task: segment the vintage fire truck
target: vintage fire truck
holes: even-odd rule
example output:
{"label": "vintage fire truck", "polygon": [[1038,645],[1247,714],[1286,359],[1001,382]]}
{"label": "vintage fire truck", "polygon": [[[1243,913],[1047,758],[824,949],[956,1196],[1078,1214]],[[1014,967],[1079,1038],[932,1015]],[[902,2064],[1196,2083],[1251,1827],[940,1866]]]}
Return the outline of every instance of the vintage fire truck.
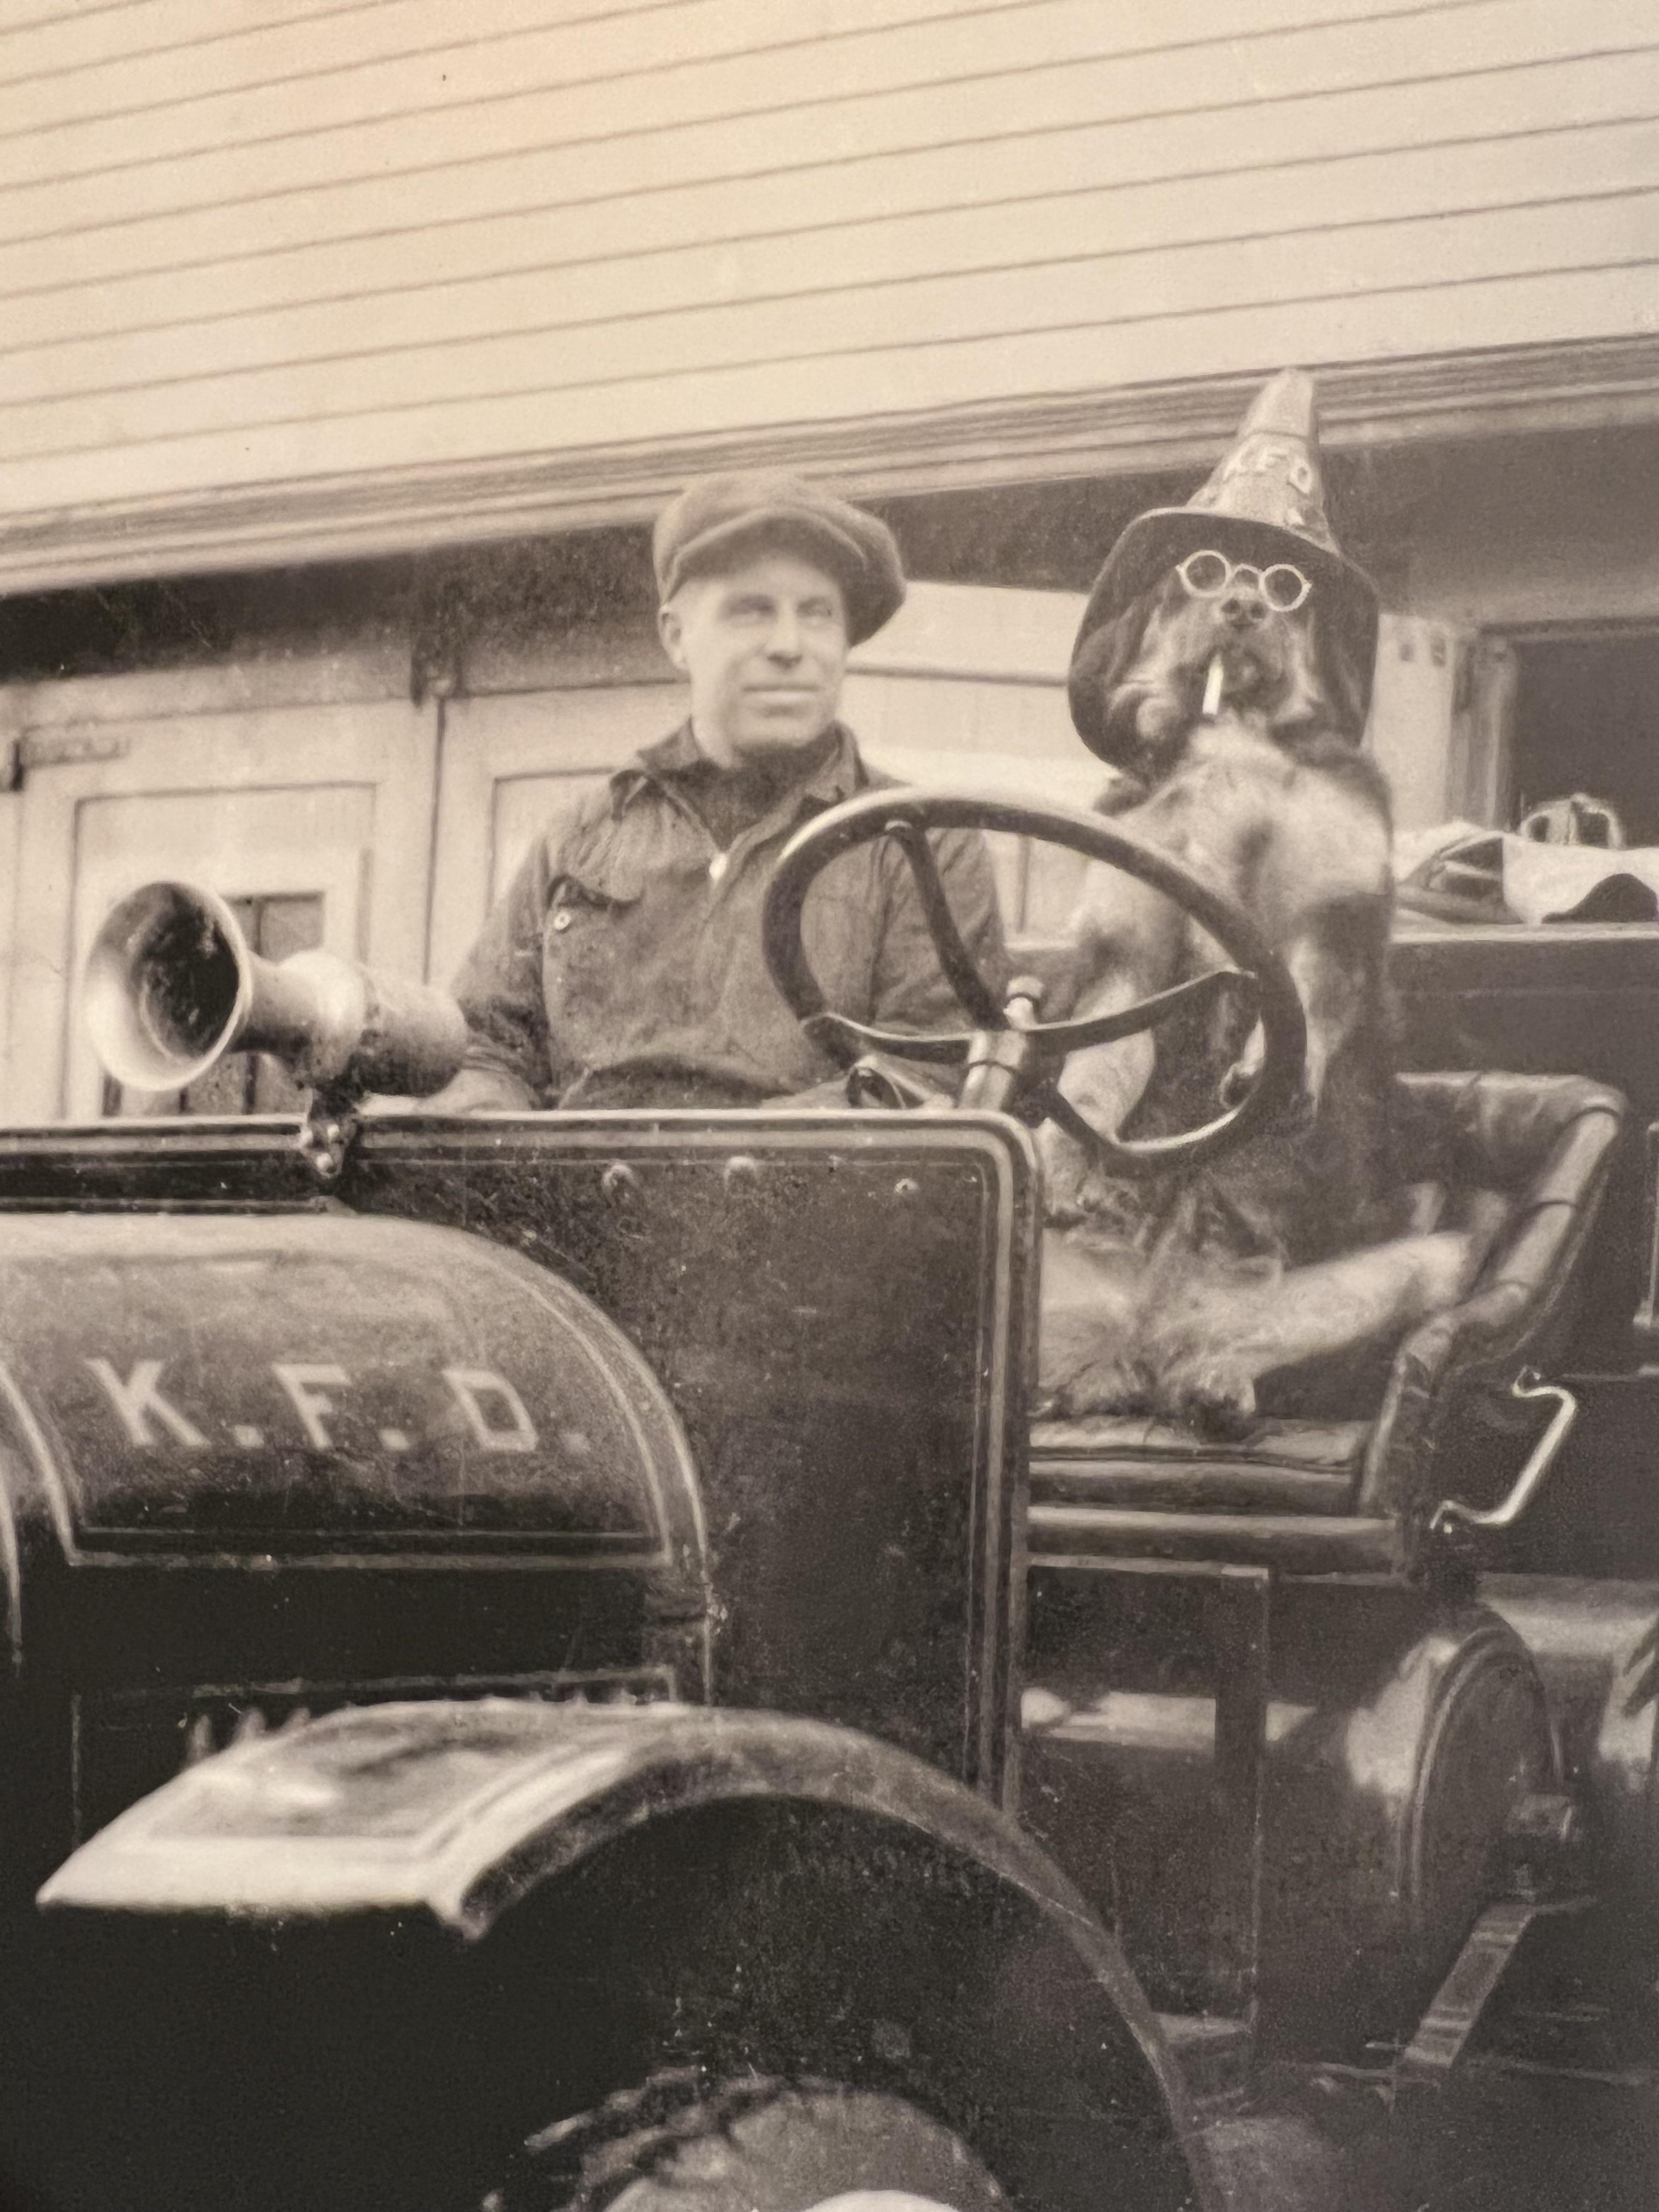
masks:
{"label": "vintage fire truck", "polygon": [[[110,917],[86,987],[107,1061],[125,1081],[178,1087],[229,1049],[276,1050],[314,1089],[303,1120],[110,1121],[0,1136],[0,1450],[4,2053],[0,2202],[44,2208],[698,2206],[798,2212],[863,2189],[1042,2212],[1648,2204],[1659,2179],[1652,1917],[1659,1903],[1659,1520],[1646,1493],[1656,1421],[1651,1165],[1626,1125],[1659,1112],[1659,936],[1652,929],[1407,933],[1396,960],[1418,1097],[1451,1175],[1510,1197],[1509,1229],[1468,1301],[1237,1446],[1115,1419],[1033,1426],[1027,1414],[1041,1245],[1032,1135],[1065,1054],[1104,1027],[1044,1022],[1033,986],[993,996],[957,939],[928,859],[927,830],[972,822],[1047,839],[1152,879],[1218,938],[1261,1014],[1270,1050],[1252,1097],[1147,1166],[1166,1173],[1266,1126],[1297,1078],[1302,1016],[1289,976],[1242,914],[1099,817],[882,792],[809,823],[782,860],[767,916],[769,957],[785,994],[852,1066],[846,1110],[440,1116],[358,1110],[363,1093],[435,1090],[459,1050],[454,1008],[309,954],[268,969],[212,895],[152,885]],[[848,844],[880,836],[905,846],[964,1017],[948,1039],[874,1036],[827,1010],[801,951],[801,900]],[[898,1111],[895,1054],[957,1065],[957,1111]],[[1208,981],[1122,1018],[1146,1027]]]}

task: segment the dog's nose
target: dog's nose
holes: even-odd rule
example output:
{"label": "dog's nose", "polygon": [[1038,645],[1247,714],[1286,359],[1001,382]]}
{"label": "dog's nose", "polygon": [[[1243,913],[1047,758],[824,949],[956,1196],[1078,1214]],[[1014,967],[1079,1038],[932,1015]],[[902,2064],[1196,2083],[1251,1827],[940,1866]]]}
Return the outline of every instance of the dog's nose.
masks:
{"label": "dog's nose", "polygon": [[1260,593],[1247,588],[1234,588],[1221,601],[1221,614],[1232,627],[1242,629],[1260,625],[1267,612],[1267,603]]}

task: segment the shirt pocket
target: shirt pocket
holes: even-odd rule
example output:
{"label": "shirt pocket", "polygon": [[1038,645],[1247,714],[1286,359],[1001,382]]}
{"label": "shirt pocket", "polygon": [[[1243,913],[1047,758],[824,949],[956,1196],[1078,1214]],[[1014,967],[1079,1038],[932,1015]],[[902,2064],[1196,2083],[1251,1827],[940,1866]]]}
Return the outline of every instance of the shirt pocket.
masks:
{"label": "shirt pocket", "polygon": [[603,1015],[618,1004],[617,994],[628,988],[628,972],[634,961],[632,920],[641,890],[634,873],[594,867],[579,873],[565,872],[554,881],[544,930],[544,989],[549,1018],[555,1024]]}

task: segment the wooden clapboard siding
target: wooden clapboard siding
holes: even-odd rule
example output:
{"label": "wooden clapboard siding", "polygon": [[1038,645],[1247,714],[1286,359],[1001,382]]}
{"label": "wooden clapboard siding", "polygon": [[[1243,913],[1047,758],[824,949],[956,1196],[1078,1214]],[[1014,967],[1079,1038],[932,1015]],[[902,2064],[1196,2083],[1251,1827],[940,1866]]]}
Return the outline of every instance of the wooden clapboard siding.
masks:
{"label": "wooden clapboard siding", "polygon": [[[1652,49],[1653,29],[1642,0],[1610,0],[1582,24],[1549,0],[1303,0],[1303,6],[1350,15],[1315,27],[1124,52],[1120,9],[1095,0],[965,0],[946,22],[805,47],[774,46],[762,0],[748,0],[761,52],[719,65],[748,76],[721,99],[708,67],[515,91],[490,100],[384,115],[370,104],[355,121],[312,129],[312,86],[274,87],[288,123],[280,137],[240,136],[201,151],[175,146],[167,107],[98,124],[78,161],[59,167],[30,130],[0,145],[0,234],[8,242],[0,282],[11,289],[14,258],[46,283],[176,264],[202,248],[234,253],[327,238],[361,222],[406,232],[456,211],[519,207],[526,191],[550,210],[738,176],[761,205],[775,178],[806,164],[858,165],[884,154],[933,146],[950,149],[956,174],[975,169],[983,143],[1028,142],[1029,174],[1042,175],[1042,134],[1069,125],[1111,131],[1115,119],[1205,126],[1213,147],[1243,119],[1358,88],[1393,89],[1395,143],[1413,142],[1415,90],[1441,80]],[[912,81],[890,74],[900,35],[913,42]],[[1474,107],[1465,111],[1466,134],[1486,127]],[[425,0],[435,24],[448,22],[434,0]],[[587,51],[608,42],[583,28]]]}
{"label": "wooden clapboard siding", "polygon": [[[288,27],[264,70],[240,68],[269,37],[213,38],[111,70],[83,108],[52,119],[50,78],[32,98],[28,125],[4,135],[32,150],[0,160],[0,179],[26,183],[144,165],[164,150],[167,174],[153,189],[167,205],[211,185],[214,172],[190,165],[236,149],[282,147],[307,183],[328,174],[361,173],[385,145],[408,163],[416,149],[398,122],[425,113],[459,137],[485,105],[510,110],[490,118],[490,143],[597,143],[713,119],[824,113],[836,130],[838,103],[850,97],[861,112],[904,114],[906,94],[959,85],[966,96],[1057,66],[1195,50],[1201,99],[1214,27],[1199,0],[1184,0],[1153,15],[1103,0],[848,0],[833,10],[757,12],[750,0],[693,0],[693,5],[586,7],[562,26],[522,1],[447,15],[426,0],[404,0],[398,8],[329,9],[327,21]],[[1420,15],[1421,0],[1257,0],[1242,37],[1364,21],[1379,10]],[[177,110],[158,149],[150,123],[164,109]],[[362,40],[395,18],[402,39]],[[268,171],[272,183],[295,182],[274,153]],[[234,187],[244,191],[259,177],[258,163]]]}
{"label": "wooden clapboard siding", "polygon": [[[606,8],[602,0],[471,0],[435,21],[431,0],[375,0],[342,6],[341,0],[204,1],[196,5],[143,5],[73,11],[33,32],[0,30],[0,66],[10,80],[33,83],[30,131],[72,148],[74,131],[161,106],[192,102],[192,113],[173,140],[176,147],[222,145],[240,134],[292,131],[294,88],[303,86],[307,126],[376,116],[392,106],[443,107],[538,81],[569,83],[588,75],[608,79],[752,52],[757,43],[754,11],[745,0],[702,0],[702,3]],[[816,34],[809,15],[796,38],[885,27],[896,15],[890,0],[837,0],[832,15],[820,9]],[[959,0],[908,0],[901,13],[910,21],[950,15]],[[788,43],[787,11],[779,10],[774,40]]]}
{"label": "wooden clapboard siding", "polygon": [[0,483],[94,498],[115,447],[129,488],[163,491],[179,480],[248,483],[314,466],[393,465],[412,441],[479,454],[543,441],[576,445],[623,438],[647,423],[657,434],[688,435],[708,421],[751,422],[856,414],[872,387],[947,400],[976,396],[988,365],[997,380],[1024,387],[1058,370],[1072,386],[1112,370],[1111,381],[1247,364],[1298,352],[1313,309],[1346,356],[1426,349],[1449,316],[1466,344],[1554,336],[1558,308],[1583,298],[1592,314],[1616,313],[1632,266],[1659,261],[1659,189],[1596,200],[1595,263],[1572,269],[1587,217],[1582,206],[1561,202],[1374,226],[1364,235],[1320,229],[1158,252],[1151,275],[1121,255],[919,280],[906,286],[902,310],[888,285],[851,287],[835,299],[833,334],[797,299],[684,311],[658,355],[636,316],[584,326],[579,356],[551,367],[544,333],[383,354],[366,349],[325,362],[191,383],[187,399],[171,385],[10,407]]}
{"label": "wooden clapboard siding", "polygon": [[[366,222],[383,234],[464,211],[553,212],[616,196],[677,194],[693,182],[738,177],[755,191],[806,163],[860,164],[886,151],[940,145],[955,150],[957,169],[972,168],[971,143],[1135,114],[1170,116],[1243,106],[1237,63],[1224,51],[1173,41],[1146,53],[1110,50],[1149,40],[1113,23],[1121,9],[1066,0],[963,0],[948,20],[878,37],[784,43],[757,0],[744,0],[757,52],[720,65],[747,70],[750,83],[719,100],[707,65],[596,82],[590,67],[568,88],[554,80],[493,100],[386,115],[368,101],[357,120],[314,131],[295,121],[316,95],[312,84],[276,87],[289,123],[280,137],[236,137],[204,151],[174,146],[173,118],[196,107],[158,108],[100,125],[79,169],[41,161],[34,131],[19,133],[12,158],[29,163],[0,203],[8,250],[0,279],[9,284],[13,259],[40,282],[58,283],[143,265],[175,266],[184,255],[309,243]],[[1301,54],[1295,33],[1255,39],[1279,102],[1296,89],[1327,92],[1345,76],[1330,53]],[[1534,23],[1530,58],[1617,46],[1601,34],[1561,37]],[[918,43],[920,82],[892,76],[890,45],[901,34]],[[858,66],[850,92],[826,90],[821,64],[830,52]],[[611,16],[580,28],[586,52],[611,48]],[[1019,32],[1020,60],[1006,64],[980,42]],[[1327,49],[1357,31],[1339,22],[1314,34]],[[1517,0],[1441,0],[1455,12]],[[1329,8],[1372,8],[1378,0],[1304,0]],[[1073,38],[1043,37],[1063,7]],[[447,51],[428,70],[448,90]],[[914,0],[884,0],[891,13],[908,12]],[[1434,58],[1407,75],[1433,76]]]}
{"label": "wooden clapboard siding", "polygon": [[[1414,88],[1409,142],[1403,145],[1397,87],[1248,108],[1234,115],[1222,144],[1204,116],[1147,118],[986,139],[966,167],[954,145],[781,171],[758,198],[750,180],[719,181],[507,214],[469,214],[453,206],[423,231],[418,260],[389,252],[383,230],[126,273],[131,240],[111,233],[109,265],[86,272],[96,283],[69,283],[61,261],[41,255],[49,282],[7,285],[3,320],[8,359],[49,358],[75,374],[77,353],[97,361],[102,339],[132,332],[173,347],[181,321],[206,334],[223,325],[227,362],[273,357],[255,349],[337,331],[341,301],[381,301],[374,314],[421,312],[450,327],[508,312],[520,291],[546,317],[550,291],[600,270],[637,298],[717,285],[738,250],[746,272],[774,256],[833,256],[832,264],[896,264],[937,225],[1012,227],[1023,242],[1097,196],[1120,194],[1126,223],[1139,199],[1210,209],[1222,180],[1248,178],[1251,218],[1259,222],[1258,198],[1277,189],[1309,205],[1323,189],[1385,191],[1391,167],[1403,192],[1428,168],[1449,184],[1520,142],[1523,161],[1595,165],[1589,133],[1647,123],[1659,110],[1659,49],[1447,78]],[[0,244],[0,270],[20,274]]]}
{"label": "wooden clapboard siding", "polygon": [[[1217,209],[1213,179],[1200,176],[932,212],[827,229],[805,257],[797,233],[745,241],[742,261],[748,298],[777,307],[787,330],[794,302],[922,285],[950,267],[990,275],[1019,269],[1034,228],[1065,236],[1067,269],[1094,256],[1121,266],[1129,302],[1146,298],[1144,256],[1214,240]],[[1655,115],[1466,143],[1450,172],[1443,145],[1260,167],[1222,250],[1231,258],[1240,241],[1282,240],[1297,260],[1291,281],[1301,284],[1306,216],[1317,209],[1320,235],[1375,228],[1379,196],[1387,192],[1391,231],[1407,220],[1528,205],[1537,191],[1540,166],[1570,137],[1581,204],[1642,189],[1659,174],[1659,52],[1648,65]],[[366,350],[345,346],[338,298],[264,313],[219,313],[193,324],[187,362],[181,363],[177,325],[166,324],[58,343],[10,344],[0,356],[0,406],[51,398],[59,420],[73,419],[79,396],[155,391],[154,418],[164,426],[176,418],[178,386],[187,382],[237,392],[258,377],[310,404],[295,373],[307,366],[325,371],[323,396],[349,402],[350,383],[334,371]],[[571,258],[551,287],[546,270],[380,289],[369,357],[377,364],[392,349],[412,358],[455,351],[468,341],[520,337],[532,345],[596,327],[702,315],[720,328],[704,306],[728,284],[732,246],[713,243],[655,254]],[[1091,290],[1098,320],[1106,321],[1107,291]],[[254,386],[246,402],[258,420],[263,404]],[[884,274],[873,283],[869,270],[878,250]],[[128,414],[135,436],[145,434],[142,418]],[[584,382],[597,364],[584,357]]]}
{"label": "wooden clapboard siding", "polygon": [[[1605,246],[1618,246],[1616,201],[1659,178],[1659,118],[1644,118],[1467,145],[1449,176],[1443,146],[1346,157],[1269,172],[1233,216],[1234,235],[1214,242],[1218,198],[1209,176],[899,217],[873,242],[869,222],[828,229],[804,264],[799,234],[749,241],[743,256],[751,324],[788,301],[854,294],[854,313],[868,300],[879,317],[893,285],[910,287],[912,306],[942,267],[1003,275],[1019,269],[1034,231],[1067,243],[1061,270],[1088,263],[1117,273],[1117,286],[1090,280],[1096,322],[1109,323],[1115,291],[1132,307],[1145,297],[1141,256],[1210,245],[1228,264],[1212,296],[1222,308],[1239,284],[1257,285],[1261,245],[1281,246],[1301,273],[1306,215],[1318,210],[1318,236],[1375,230],[1380,190],[1389,195],[1387,235],[1415,253],[1421,230],[1401,230],[1407,221],[1532,206],[1541,162],[1571,137],[1581,207],[1593,199],[1607,203]],[[725,342],[733,312],[708,309],[733,261],[731,246],[706,246],[565,264],[553,289],[544,270],[444,285],[405,285],[380,296],[372,347],[343,345],[339,301],[196,323],[185,370],[174,326],[0,351],[0,405],[51,400],[50,422],[74,422],[82,396],[133,395],[125,417],[135,439],[176,422],[179,383],[211,383],[225,400],[240,393],[250,420],[264,419],[264,392],[326,411],[352,411],[352,377],[342,362],[374,362],[374,390],[393,404],[401,394],[380,382],[380,363],[392,349],[410,361],[416,388],[443,367],[419,357],[456,353],[474,331],[481,342],[523,338],[496,374],[531,377],[546,340],[586,331],[580,383],[602,379],[606,337],[626,362],[638,357],[635,327],[672,316],[684,337],[707,325],[715,362],[756,340]],[[1190,271],[1173,260],[1158,298],[1164,311],[1190,296]],[[471,356],[459,369],[469,387],[485,380]],[[868,278],[874,242],[885,268],[877,284]],[[26,441],[36,419],[18,413],[12,424]],[[838,307],[838,338],[859,339]],[[1659,107],[1659,55],[1654,55],[1651,88]],[[977,332],[982,287],[968,309]],[[138,392],[155,395],[148,415],[139,410]],[[1196,264],[1204,282],[1215,252]],[[1338,255],[1355,249],[1336,236]]]}
{"label": "wooden clapboard siding", "polygon": [[[177,507],[179,548],[211,556],[213,502],[240,502],[225,557],[252,558],[261,535],[248,501],[337,484],[340,542],[394,544],[411,523],[374,517],[375,487],[448,471],[456,514],[489,468],[544,459],[550,475],[587,454],[806,450],[831,425],[849,472],[904,420],[933,425],[957,410],[1045,408],[1146,386],[1149,398],[1301,358],[1317,367],[1640,343],[1659,295],[1659,23],[1648,0],[1569,11],[1550,0],[849,0],[783,10],[760,0],[131,0],[0,22],[0,80],[18,88],[0,134],[0,572],[52,574],[132,560],[134,517]],[[595,465],[591,512],[637,512],[642,471]],[[1620,404],[1659,383],[1629,359]],[[476,527],[499,525],[476,488]]]}
{"label": "wooden clapboard siding", "polygon": [[[29,4],[29,0],[16,0],[0,20],[0,64],[8,82],[50,87],[71,84],[83,73],[107,67],[118,72],[148,56],[186,53],[219,39],[246,40],[252,32],[336,13],[339,0],[123,0],[123,4]],[[51,90],[41,93],[43,115],[60,112],[60,101]],[[61,98],[72,106],[77,95],[70,89]]]}
{"label": "wooden clapboard siding", "polygon": [[[598,9],[564,27],[472,33],[459,9],[444,19],[428,0],[424,49],[377,63],[286,70],[234,93],[179,95],[159,83],[151,99],[0,143],[0,187],[16,193],[21,227],[58,228],[103,211],[102,188],[112,170],[125,171],[122,193],[132,214],[206,204],[397,171],[416,174],[477,153],[533,145],[590,146],[772,113],[792,111],[788,81],[798,64],[807,107],[865,93],[873,81],[913,76],[939,34],[934,21],[884,28],[892,0],[848,0],[846,17],[875,16],[875,29],[859,39],[841,21],[814,34],[781,9],[763,24],[748,7],[736,53],[708,52],[696,21],[688,40],[629,39],[623,10],[605,23]],[[989,66],[1002,66],[1010,13],[1006,1],[902,0],[907,16],[978,18],[990,43]],[[155,117],[171,112],[164,144],[156,143]],[[332,63],[330,45],[313,28],[313,49]],[[653,30],[649,16],[631,11],[636,34]],[[1063,0],[1079,14],[1091,0]]]}

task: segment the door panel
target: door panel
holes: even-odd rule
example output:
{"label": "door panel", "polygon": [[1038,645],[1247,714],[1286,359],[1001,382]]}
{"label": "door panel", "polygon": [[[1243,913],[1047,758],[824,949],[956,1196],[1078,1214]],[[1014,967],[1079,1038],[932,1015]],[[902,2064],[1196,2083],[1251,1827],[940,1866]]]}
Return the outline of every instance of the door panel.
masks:
{"label": "door panel", "polygon": [[[293,914],[315,914],[325,947],[396,972],[420,973],[424,933],[435,760],[436,710],[398,700],[100,721],[84,744],[60,721],[39,734],[22,788],[7,1115],[21,1121],[96,1115],[104,1104],[103,1079],[79,1025],[79,975],[90,941],[110,904],[141,883],[164,875],[204,883],[233,900],[301,902]],[[273,950],[282,942],[278,908],[272,908]]]}
{"label": "door panel", "polygon": [[1513,821],[1514,734],[1519,665],[1515,648],[1504,637],[1481,634],[1467,643],[1462,680],[1452,727],[1452,811],[1476,822],[1502,826]]}
{"label": "door panel", "polygon": [[[1069,724],[1063,690],[896,675],[849,684],[849,717],[860,732],[871,764],[921,787],[952,787],[1031,804],[1088,807],[1109,779],[1109,772],[1083,747]],[[995,834],[988,839],[1006,925],[1012,934],[1053,935],[1062,927],[1075,902],[1085,866],[1079,856],[1026,839]]]}
{"label": "door panel", "polygon": [[531,843],[554,817],[606,783],[607,773],[561,773],[507,777],[496,783],[492,795],[489,834],[488,905],[493,905],[505,892]]}
{"label": "door panel", "polygon": [[434,873],[428,972],[434,980],[447,984],[470,949],[493,902],[501,896],[533,836],[555,816],[645,745],[668,733],[684,713],[683,695],[674,681],[496,695],[453,699],[446,708],[434,855]]}
{"label": "door panel", "polygon": [[[921,787],[949,787],[1036,804],[1091,805],[1109,774],[1082,745],[1070,722],[1064,685],[1070,651],[1085,603],[1079,595],[924,583],[916,585],[896,618],[854,657],[846,690],[847,714],[873,765]],[[1076,856],[1023,839],[997,836],[988,841],[1006,924],[1011,933],[1051,934],[1061,927],[1073,904],[1084,864]]]}
{"label": "door panel", "polygon": [[[993,750],[959,752],[945,749],[881,743],[866,749],[872,764],[917,787],[964,790],[1031,805],[1089,806],[1109,779],[1109,772],[1073,737],[1074,760]],[[1035,841],[997,832],[988,838],[1006,926],[1012,934],[1053,935],[1060,929],[1073,908],[1086,864],[1079,855]]]}
{"label": "door panel", "polygon": [[1443,620],[1405,614],[1383,614],[1381,622],[1367,745],[1389,781],[1396,829],[1411,831],[1442,822],[1462,811],[1454,744],[1461,674],[1466,668],[1471,635]]}
{"label": "door panel", "polygon": [[[13,1026],[16,961],[17,889],[20,866],[22,793],[10,790],[0,794],[0,1116],[3,1116],[6,1105],[6,1076]],[[3,751],[11,732],[0,722],[0,751]]]}

